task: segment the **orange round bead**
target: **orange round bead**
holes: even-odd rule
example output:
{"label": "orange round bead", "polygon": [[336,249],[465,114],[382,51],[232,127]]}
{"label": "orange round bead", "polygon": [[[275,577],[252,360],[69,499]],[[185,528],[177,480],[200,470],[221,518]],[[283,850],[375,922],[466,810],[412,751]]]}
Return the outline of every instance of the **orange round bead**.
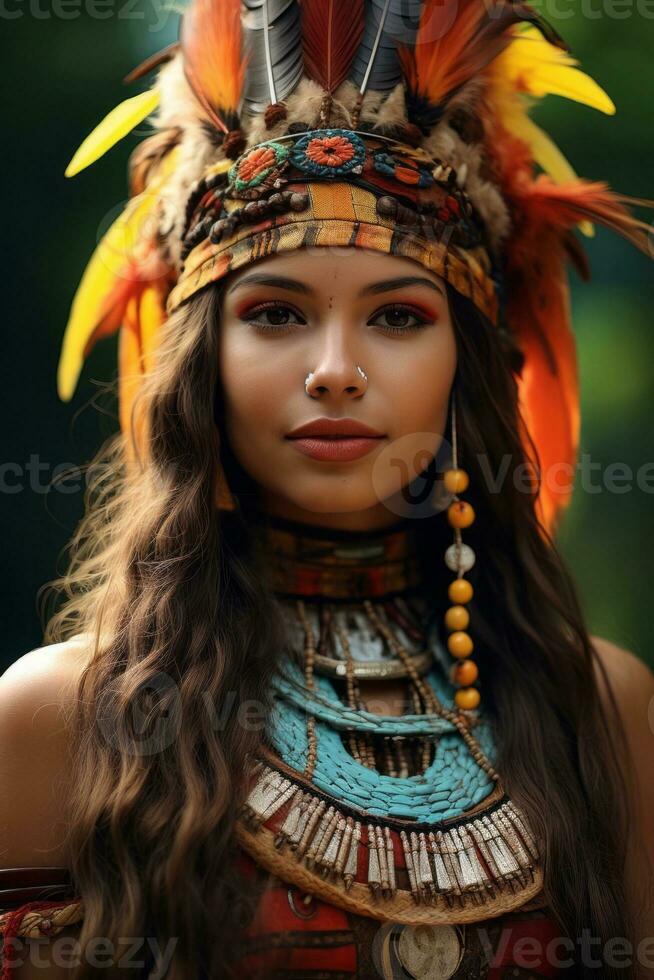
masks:
{"label": "orange round bead", "polygon": [[470,619],[468,611],[461,605],[454,605],[447,610],[445,614],[445,622],[447,629],[453,631],[460,630],[464,630],[468,627]]}
{"label": "orange round bead", "polygon": [[454,501],[448,508],[448,520],[451,526],[457,528],[467,528],[475,521],[475,513],[473,507],[468,503],[464,501]]}
{"label": "orange round bead", "polygon": [[473,710],[478,707],[480,700],[480,695],[478,690],[472,686],[458,690],[455,694],[454,700],[457,707],[464,710]]}
{"label": "orange round bead", "polygon": [[473,642],[471,638],[467,633],[461,631],[457,631],[450,634],[447,641],[448,649],[451,654],[458,658],[464,658],[469,656],[473,649]]}
{"label": "orange round bead", "polygon": [[470,582],[463,578],[458,578],[451,582],[448,588],[448,595],[451,602],[458,604],[468,603],[472,599],[473,593],[473,588]]}
{"label": "orange round bead", "polygon": [[473,660],[465,659],[454,665],[452,673],[453,682],[463,687],[473,684],[477,680],[479,672],[476,664]]}
{"label": "orange round bead", "polygon": [[462,469],[449,469],[444,472],[443,479],[445,489],[450,493],[455,494],[463,493],[467,488],[469,484],[469,478],[467,473]]}

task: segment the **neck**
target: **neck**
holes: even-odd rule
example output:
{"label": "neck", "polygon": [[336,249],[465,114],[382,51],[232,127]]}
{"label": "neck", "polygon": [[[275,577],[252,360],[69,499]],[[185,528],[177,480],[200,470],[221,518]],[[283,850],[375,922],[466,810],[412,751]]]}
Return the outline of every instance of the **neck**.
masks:
{"label": "neck", "polygon": [[335,531],[382,531],[397,524],[398,518],[383,501],[379,501],[375,506],[364,510],[340,512],[324,512],[310,511],[295,505],[289,501],[272,496],[261,490],[259,494],[258,509],[269,516],[286,520],[290,522],[324,528]]}
{"label": "neck", "polygon": [[403,519],[384,528],[363,530],[326,527],[259,512],[253,523],[256,538],[273,591],[281,595],[355,601],[364,598],[381,598],[418,589],[421,580],[418,550],[413,522]]}

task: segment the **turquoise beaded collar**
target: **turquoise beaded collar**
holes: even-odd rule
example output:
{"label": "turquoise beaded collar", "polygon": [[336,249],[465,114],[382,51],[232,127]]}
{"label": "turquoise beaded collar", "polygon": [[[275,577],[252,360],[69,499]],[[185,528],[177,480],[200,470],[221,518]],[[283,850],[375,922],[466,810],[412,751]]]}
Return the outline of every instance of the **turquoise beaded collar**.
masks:
{"label": "turquoise beaded collar", "polygon": [[[337,799],[342,810],[371,815],[377,820],[409,819],[421,823],[433,823],[458,817],[487,797],[494,789],[494,782],[476,763],[453,724],[442,717],[425,715],[395,717],[348,711],[341,703],[331,679],[317,675],[315,695],[305,689],[301,670],[289,662],[275,681],[275,700],[269,735],[271,745],[282,761],[293,770],[303,772],[307,756],[306,711],[310,710],[314,717],[318,748],[317,759],[312,781],[316,788]],[[388,776],[362,765],[347,752],[340,734],[348,726],[357,730],[372,730],[375,734],[395,737],[422,734],[428,729],[438,743],[429,769],[420,775],[400,778]],[[433,669],[426,679],[443,705],[452,709],[454,688],[443,677],[439,669]],[[475,728],[475,735],[485,753],[492,759],[495,752],[491,729],[486,720],[480,720]]]}

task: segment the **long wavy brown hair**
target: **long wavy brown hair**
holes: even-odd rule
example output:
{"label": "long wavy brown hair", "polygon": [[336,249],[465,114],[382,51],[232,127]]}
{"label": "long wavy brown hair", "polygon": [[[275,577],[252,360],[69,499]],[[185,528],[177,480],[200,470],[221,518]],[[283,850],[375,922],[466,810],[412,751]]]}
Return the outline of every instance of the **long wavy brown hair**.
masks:
{"label": "long wavy brown hair", "polygon": [[[81,946],[94,937],[155,936],[162,948],[176,937],[169,979],[236,977],[242,935],[256,902],[256,890],[235,861],[234,824],[245,789],[245,776],[262,735],[262,727],[243,725],[238,706],[253,701],[270,709],[271,676],[287,643],[277,601],[265,587],[244,514],[256,505],[256,495],[223,436],[219,367],[220,289],[211,286],[181,308],[164,326],[156,365],[139,396],[149,431],[147,451],[138,466],[127,466],[124,435],[112,436],[89,467],[85,517],[71,541],[69,572],[50,584],[59,603],[46,628],[46,643],[86,633],[94,651],[80,681],[78,702],[71,720],[75,752],[68,863],[85,907]],[[506,479],[499,493],[488,484],[488,472],[497,473],[507,453],[516,468],[525,462],[524,435],[516,399],[520,353],[465,299],[447,287],[458,347],[456,390],[460,455],[472,481],[468,494],[478,516],[466,539],[476,550],[474,615],[483,703],[496,731],[496,764],[508,792],[523,809],[545,844],[545,891],[564,933],[574,940],[585,930],[602,940],[633,935],[632,911],[627,906],[624,875],[629,821],[630,761],[614,701],[603,707],[594,672],[603,669],[592,646],[573,585],[553,542],[541,529],[535,515],[535,498]],[[435,514],[421,527],[426,595],[443,594],[439,576],[446,519]],[[242,494],[242,508],[233,513],[216,510],[213,485],[219,458]],[[118,973],[82,962],[74,980]],[[636,976],[635,971],[602,966],[603,978]],[[579,961],[576,976],[598,975]]]}

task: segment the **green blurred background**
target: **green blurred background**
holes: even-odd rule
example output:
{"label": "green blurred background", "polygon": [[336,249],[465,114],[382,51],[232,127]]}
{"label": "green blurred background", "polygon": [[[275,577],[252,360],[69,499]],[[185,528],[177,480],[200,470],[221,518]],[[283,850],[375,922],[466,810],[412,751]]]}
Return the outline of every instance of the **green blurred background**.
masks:
{"label": "green blurred background", "polygon": [[[62,551],[82,513],[84,481],[79,477],[47,492],[48,483],[67,465],[86,462],[117,425],[115,403],[99,397],[100,385],[115,376],[116,338],[100,341],[87,363],[73,402],[59,403],[54,382],[60,344],[73,292],[100,233],[126,197],[126,158],[146,130],[133,134],[90,169],[68,182],[62,174],[76,146],[112,106],[143,87],[142,83],[126,91],[120,79],[139,62],[176,38],[178,13],[153,0],[2,0],[0,13],[4,48],[6,111],[2,145],[5,243],[3,392],[5,396],[2,493],[4,553],[3,622],[0,669],[40,642],[42,633],[37,610],[37,590],[65,566]],[[654,665],[652,581],[654,534],[654,442],[650,415],[654,390],[654,268],[649,259],[600,228],[587,247],[593,270],[593,283],[581,285],[573,275],[573,296],[582,381],[582,452],[602,468],[592,476],[598,486],[608,465],[621,462],[632,469],[631,490],[589,493],[579,486],[560,533],[560,544],[577,578],[591,631],[621,644]],[[619,108],[614,118],[552,96],[538,107],[534,117],[553,137],[581,175],[608,181],[617,191],[654,199],[654,4],[649,0],[584,0],[584,4],[559,1],[537,6],[568,41],[585,69],[605,87]],[[649,463],[649,490],[637,487],[635,474]]]}

